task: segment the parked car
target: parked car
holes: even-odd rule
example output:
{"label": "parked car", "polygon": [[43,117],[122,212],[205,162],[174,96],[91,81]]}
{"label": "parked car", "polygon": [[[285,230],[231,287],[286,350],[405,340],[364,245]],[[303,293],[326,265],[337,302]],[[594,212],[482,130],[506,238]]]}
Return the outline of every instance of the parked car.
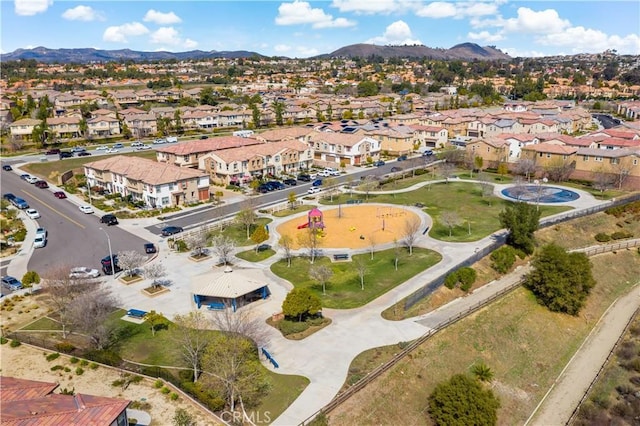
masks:
{"label": "parked car", "polygon": [[39,188],[43,188],[44,189],[49,188],[49,186],[47,182],[43,180],[37,180],[34,185]]}
{"label": "parked car", "polygon": [[67,198],[65,192],[61,191],[55,191],[53,194],[56,198],[61,199],[63,199]]}
{"label": "parked car", "polygon": [[47,151],[46,151],[45,155],[59,155],[61,151],[60,149],[51,149]]}
{"label": "parked car", "polygon": [[79,157],[89,156],[93,155],[89,152],[84,151],[77,153],[78,158]]}
{"label": "parked car", "polygon": [[98,151],[107,150],[108,148],[108,146],[104,145],[103,145],[96,147],[95,150]]}
{"label": "parked car", "polygon": [[257,191],[260,193],[265,193],[269,192],[273,190],[272,187],[266,184],[261,184],[257,187]]}
{"label": "parked car", "polygon": [[19,290],[23,288],[23,286],[21,282],[15,278],[11,276],[6,276],[1,279],[2,285],[4,287],[14,291]]}
{"label": "parked car", "polygon": [[208,139],[208,136],[206,135],[201,135],[200,138],[202,140]]}
{"label": "parked car", "polygon": [[156,246],[152,243],[145,243],[144,245],[144,249],[146,254],[152,254],[157,252]]}
{"label": "parked car", "polygon": [[64,151],[59,153],[59,158],[61,159],[68,158],[72,158],[73,156],[74,155],[70,152],[66,152]]}
{"label": "parked car", "polygon": [[79,206],[80,211],[86,214],[93,214],[94,212],[93,208],[91,206],[85,205],[81,205],[83,206]]}
{"label": "parked car", "polygon": [[36,209],[35,209],[30,208],[25,210],[26,215],[30,218],[35,220],[41,217],[39,213]]}
{"label": "parked car", "polygon": [[23,180],[25,180],[31,176],[28,174],[24,174],[24,173],[20,175],[20,178]]}
{"label": "parked car", "polygon": [[322,179],[317,179],[312,182],[312,186],[315,187],[321,186],[323,183]]}
{"label": "parked car", "polygon": [[[86,267],[75,267],[70,269],[69,278],[96,278],[100,276],[99,270]],[[108,260],[108,255],[107,258]]]}
{"label": "parked car", "polygon": [[169,136],[167,137],[166,138],[166,143],[176,143],[178,142],[178,138],[175,136]]}
{"label": "parked car", "polygon": [[78,146],[79,147],[76,147],[72,148],[71,152],[74,153],[78,153],[86,151],[86,148]]}
{"label": "parked car", "polygon": [[305,182],[310,182],[311,180],[311,178],[309,174],[304,173],[297,175],[297,180]]}
{"label": "parked car", "polygon": [[16,198],[16,196],[14,194],[10,193],[6,193],[4,194],[3,195],[3,199],[4,199],[10,202]]}
{"label": "parked car", "polygon": [[400,155],[397,159],[397,161],[403,161],[407,160],[407,155]]}
{"label": "parked car", "polygon": [[28,176],[30,177],[26,178],[26,181],[31,184],[34,184],[40,179],[34,176]]}
{"label": "parked car", "polygon": [[115,153],[119,152],[119,150],[115,148],[110,148],[106,150],[106,153]]}
{"label": "parked car", "polygon": [[321,192],[321,188],[319,187],[312,187],[308,189],[307,194],[315,194]]}
{"label": "parked car", "polygon": [[47,243],[47,239],[46,236],[42,235],[36,235],[34,240],[33,247],[36,248],[43,248],[45,247]]}
{"label": "parked car", "polygon": [[2,166],[2,169],[6,171],[11,171],[13,170],[11,165],[7,164],[6,164]]}
{"label": "parked car", "polygon": [[289,178],[283,181],[284,184],[291,186],[295,186],[297,185],[297,181],[295,179]]}
{"label": "parked car", "polygon": [[[122,270],[118,263],[118,258],[117,254],[113,254],[113,256],[108,255],[101,259],[102,270],[105,275],[111,275],[115,272],[116,274]],[[111,264],[113,259],[113,265]]]}
{"label": "parked car", "polygon": [[374,161],[373,166],[378,167],[384,166],[385,164],[385,162],[381,160],[379,160],[375,162]]}
{"label": "parked car", "polygon": [[112,148],[119,149],[123,149],[124,147],[125,146],[121,143],[118,143],[114,144]]}
{"label": "parked car", "polygon": [[109,225],[107,226],[116,225],[119,223],[116,216],[113,214],[106,214],[101,217],[100,222]]}
{"label": "parked car", "polygon": [[425,150],[422,154],[422,156],[431,156],[433,155],[433,151],[429,149]]}
{"label": "parked car", "polygon": [[152,146],[145,144],[139,146],[138,147],[137,145],[136,150],[144,150],[151,149],[152,147]]}
{"label": "parked car", "polygon": [[29,204],[23,199],[18,197],[16,197],[10,201],[13,205],[19,209],[27,209],[29,208]]}
{"label": "parked car", "polygon": [[44,236],[46,238],[48,235],[48,233],[45,228],[39,227],[41,228],[37,228],[36,233],[36,237],[40,235]]}
{"label": "parked car", "polygon": [[170,236],[184,231],[182,227],[174,226],[169,226],[164,228],[161,230],[163,236]]}
{"label": "parked car", "polygon": [[285,189],[285,185],[281,182],[277,181],[271,181],[266,183],[274,190],[280,190]]}

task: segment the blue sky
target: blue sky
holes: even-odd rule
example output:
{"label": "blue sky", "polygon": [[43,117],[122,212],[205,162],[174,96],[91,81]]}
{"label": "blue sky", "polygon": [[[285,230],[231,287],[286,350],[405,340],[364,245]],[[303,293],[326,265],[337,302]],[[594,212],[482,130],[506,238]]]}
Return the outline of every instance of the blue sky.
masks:
{"label": "blue sky", "polygon": [[181,1],[124,1],[0,0],[1,24],[0,50],[5,53],[21,48],[42,46],[50,48],[69,48],[128,49],[145,51],[228,50],[248,50],[271,56],[275,55],[302,58],[330,52],[344,46],[357,43],[390,44],[423,44],[430,47],[448,48],[463,42],[473,42],[482,45],[494,45],[513,56],[535,56],[601,52],[607,49],[615,49],[621,54],[640,54],[640,2],[636,0],[620,1],[435,1],[403,0],[254,1],[248,0],[224,1],[211,0]]}

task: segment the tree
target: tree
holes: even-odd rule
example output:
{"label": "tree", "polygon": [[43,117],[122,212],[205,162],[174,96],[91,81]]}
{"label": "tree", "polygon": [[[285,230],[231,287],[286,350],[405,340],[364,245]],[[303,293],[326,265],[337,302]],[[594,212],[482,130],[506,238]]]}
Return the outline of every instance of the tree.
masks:
{"label": "tree", "polygon": [[299,245],[309,250],[310,263],[313,264],[315,260],[319,243],[318,234],[319,230],[308,227],[301,233],[297,237]]}
{"label": "tree", "polygon": [[364,290],[364,279],[366,275],[368,268],[367,262],[365,260],[362,256],[358,256],[354,258],[353,259],[353,263],[356,271],[360,280],[361,288],[361,290]]}
{"label": "tree", "polygon": [[201,360],[205,349],[212,339],[207,329],[211,326],[209,319],[200,311],[193,311],[183,315],[177,315],[174,317],[171,337],[179,351],[182,358],[193,370],[193,379],[194,383],[198,381],[201,365]]}
{"label": "tree", "polygon": [[295,192],[294,191],[290,191],[287,196],[288,201],[290,209],[293,210],[295,209],[295,205],[297,197]]}
{"label": "tree", "polygon": [[195,257],[199,257],[203,255],[203,252],[207,245],[208,240],[207,235],[203,228],[191,233],[185,238],[185,242],[190,250],[192,250],[192,255]]}
{"label": "tree", "polygon": [[213,238],[213,250],[217,255],[219,257],[219,261],[225,265],[229,264],[230,256],[235,249],[235,245],[234,241],[230,238],[223,235],[218,235]]}
{"label": "tree", "polygon": [[284,102],[278,101],[274,101],[272,105],[274,110],[276,122],[276,125],[281,126],[284,124],[283,115],[285,111],[285,106]]}
{"label": "tree", "polygon": [[118,259],[118,265],[124,269],[126,278],[135,274],[134,271],[142,265],[146,261],[146,257],[137,251],[132,250],[130,251],[122,251],[117,254]]}
{"label": "tree", "polygon": [[257,105],[253,104],[251,108],[252,108],[252,119],[253,124],[256,129],[260,128],[261,122],[261,113]]}
{"label": "tree", "polygon": [[196,422],[195,417],[186,410],[182,408],[177,408],[173,417],[172,422],[173,426],[196,426]]}
{"label": "tree", "polygon": [[246,228],[246,237],[248,241],[250,239],[250,235],[251,227],[255,224],[257,220],[257,216],[252,206],[250,204],[245,206],[236,216],[236,220]]}
{"label": "tree", "polygon": [[309,316],[315,316],[321,311],[322,307],[320,298],[314,294],[307,288],[296,287],[288,293],[282,305],[283,314],[287,317],[300,322],[305,320]]}
{"label": "tree", "polygon": [[531,175],[535,175],[536,171],[536,164],[532,159],[524,158],[519,160],[516,164],[515,169],[515,173],[521,175],[525,176],[526,179],[529,183]]}
{"label": "tree", "polygon": [[327,191],[324,193],[330,197],[330,201],[333,202],[333,197],[337,190],[337,179],[334,177],[328,177],[323,180],[323,185]]}
{"label": "tree", "polygon": [[563,248],[554,244],[548,244],[543,247],[532,262],[533,269],[525,278],[524,285],[531,290],[541,304],[546,305],[552,312],[561,312],[576,316],[584,304],[588,295],[595,284],[590,261],[584,253],[569,253]]}
{"label": "tree", "polygon": [[549,180],[556,182],[561,182],[567,180],[573,171],[575,167],[575,162],[566,161],[561,158],[557,158],[550,163],[545,167],[545,173]]}
{"label": "tree", "polygon": [[269,236],[265,226],[258,226],[255,230],[251,235],[251,239],[256,245],[255,249],[257,253],[260,243],[261,243],[267,240],[268,240]]}
{"label": "tree", "polygon": [[420,226],[421,222],[417,217],[413,216],[406,220],[404,224],[403,235],[403,239],[404,243],[409,249],[409,255],[412,256],[413,247],[420,235]]}
{"label": "tree", "polygon": [[455,164],[447,161],[448,162],[442,163],[440,164],[438,168],[439,172],[443,179],[444,179],[448,182],[449,178],[452,176],[455,169]]}
{"label": "tree", "polygon": [[73,324],[76,329],[89,337],[92,346],[96,349],[103,349],[109,345],[112,341],[116,325],[113,321],[109,321],[109,317],[113,312],[121,303],[103,283],[94,281],[89,288],[74,299],[70,312]]}
{"label": "tree", "polygon": [[42,281],[38,273],[34,271],[27,271],[23,276],[21,281],[24,287],[30,287],[34,284],[38,284]]}
{"label": "tree", "polygon": [[287,266],[290,267],[291,265],[292,250],[293,246],[293,241],[291,237],[287,235],[283,235],[280,239],[278,243],[283,250],[284,252],[284,256],[287,261]]}
{"label": "tree", "polygon": [[322,287],[323,294],[326,294],[326,284],[329,279],[333,276],[333,272],[329,266],[323,265],[312,265],[309,270],[309,276],[320,283]]}
{"label": "tree", "polygon": [[395,271],[397,271],[399,262],[402,252],[401,246],[400,245],[397,240],[397,239],[394,238],[393,244],[394,252],[394,265]]}
{"label": "tree", "polygon": [[535,206],[524,202],[517,202],[508,205],[499,215],[501,225],[508,230],[507,243],[513,247],[521,250],[527,254],[533,253],[535,245],[534,233],[539,227],[540,213]]}
{"label": "tree", "polygon": [[152,286],[157,287],[159,286],[158,280],[166,275],[166,269],[163,264],[155,262],[157,263],[151,263],[146,265],[143,270],[143,275],[148,279],[152,280]]}
{"label": "tree", "polygon": [[479,156],[476,156],[474,159],[474,165],[476,170],[478,170],[478,172],[482,172],[483,166],[483,157]]}
{"label": "tree", "polygon": [[500,406],[500,402],[489,389],[484,389],[478,381],[464,374],[456,374],[447,381],[438,384],[429,397],[428,406],[428,411],[435,424],[439,426],[493,425],[497,424],[497,411]]}
{"label": "tree", "polygon": [[493,378],[494,374],[490,367],[489,367],[483,362],[479,362],[481,363],[476,364],[472,367],[472,371],[473,375],[481,381],[486,382],[491,382]]}
{"label": "tree", "polygon": [[369,194],[372,190],[376,189],[379,185],[378,179],[377,176],[373,175],[367,175],[364,180],[362,184],[360,185],[358,189],[364,192],[367,200],[369,199]]}
{"label": "tree", "polygon": [[152,332],[152,336],[154,336],[157,329],[167,325],[167,319],[160,313],[158,313],[154,310],[152,310],[146,314],[144,318],[146,323],[150,326]]}
{"label": "tree", "polygon": [[369,245],[370,257],[372,261],[374,258],[375,249],[377,244],[377,240],[376,239],[375,234],[371,233],[368,237]]}
{"label": "tree", "polygon": [[497,167],[497,173],[502,176],[506,176],[508,174],[509,170],[507,163],[503,162],[500,162]]}
{"label": "tree", "polygon": [[445,226],[449,228],[449,237],[453,236],[452,235],[452,231],[453,227],[460,225],[461,221],[459,215],[454,211],[443,211],[440,216],[440,219]]}
{"label": "tree", "polygon": [[61,326],[63,339],[66,339],[67,333],[72,326],[74,318],[72,312],[76,297],[89,290],[90,286],[88,279],[70,279],[69,274],[70,268],[66,265],[60,265],[47,271],[44,275],[44,282],[43,287],[55,312],[54,315],[55,319]]}

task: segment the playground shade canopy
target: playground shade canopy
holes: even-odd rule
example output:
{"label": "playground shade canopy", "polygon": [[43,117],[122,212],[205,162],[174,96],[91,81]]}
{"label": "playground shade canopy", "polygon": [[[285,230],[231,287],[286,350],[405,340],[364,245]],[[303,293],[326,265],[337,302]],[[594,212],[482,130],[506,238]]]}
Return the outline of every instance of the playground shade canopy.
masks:
{"label": "playground shade canopy", "polygon": [[211,300],[226,302],[230,303],[235,310],[237,303],[247,302],[259,298],[266,298],[268,294],[267,285],[264,280],[264,271],[257,269],[233,269],[228,266],[221,270],[207,273],[199,275],[193,278],[193,289],[194,299],[199,306],[206,303]]}

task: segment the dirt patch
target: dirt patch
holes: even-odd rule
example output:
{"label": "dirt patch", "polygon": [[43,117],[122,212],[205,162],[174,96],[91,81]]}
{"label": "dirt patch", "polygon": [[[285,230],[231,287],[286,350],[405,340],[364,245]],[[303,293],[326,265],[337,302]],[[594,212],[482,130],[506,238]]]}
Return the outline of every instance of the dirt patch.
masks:
{"label": "dirt patch", "polygon": [[[402,239],[407,221],[412,219],[419,220],[418,216],[414,213],[401,207],[391,206],[370,206],[355,206],[321,209],[325,227],[323,235],[319,240],[321,248],[350,248],[354,249],[370,247],[372,237],[377,245],[391,242]],[[298,235],[302,235],[307,229],[297,227],[307,222],[307,215],[286,222],[278,226],[277,230],[280,235],[287,235],[292,237],[294,249],[299,249]]]}
{"label": "dirt patch", "polygon": [[[67,356],[63,355],[49,363],[44,356],[50,352],[23,344],[15,349],[6,344],[2,346],[2,375],[25,379],[60,383],[56,393],[61,389],[75,389],[75,393],[81,393],[109,397],[119,398],[148,403],[151,407],[147,410],[152,418],[154,424],[162,425],[170,424],[177,408],[183,408],[196,417],[197,424],[208,425],[220,425],[205,412],[182,397],[175,401],[171,401],[169,395],[162,394],[160,390],[154,386],[154,380],[146,379],[138,383],[132,383],[126,390],[110,385],[115,381],[121,379],[120,373],[116,370],[101,366],[94,370],[86,366],[82,375],[77,375],[75,371],[79,364],[72,364]],[[70,368],[71,372],[57,371],[51,371],[51,366],[60,365]]]}

